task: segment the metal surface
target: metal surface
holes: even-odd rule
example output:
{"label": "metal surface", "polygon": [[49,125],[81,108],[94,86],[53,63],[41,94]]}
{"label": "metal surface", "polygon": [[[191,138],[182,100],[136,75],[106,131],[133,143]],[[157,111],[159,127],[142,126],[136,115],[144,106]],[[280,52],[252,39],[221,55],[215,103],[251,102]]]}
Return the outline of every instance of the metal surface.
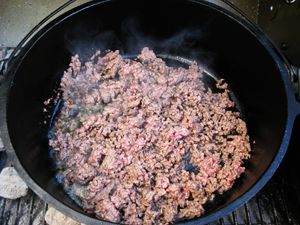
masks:
{"label": "metal surface", "polygon": [[284,1],[288,4],[292,4],[296,2],[296,0],[286,0]]}
{"label": "metal surface", "polygon": [[257,23],[258,12],[259,6],[260,1],[258,0],[225,0],[224,2],[228,4],[228,2],[229,2],[243,12],[252,22]]}
{"label": "metal surface", "polygon": [[293,3],[288,4],[283,0],[269,0],[267,1],[260,1],[258,13],[258,24],[265,33],[278,45],[293,64],[299,68],[300,66],[300,31],[299,27],[300,21],[300,0],[293,1]]}

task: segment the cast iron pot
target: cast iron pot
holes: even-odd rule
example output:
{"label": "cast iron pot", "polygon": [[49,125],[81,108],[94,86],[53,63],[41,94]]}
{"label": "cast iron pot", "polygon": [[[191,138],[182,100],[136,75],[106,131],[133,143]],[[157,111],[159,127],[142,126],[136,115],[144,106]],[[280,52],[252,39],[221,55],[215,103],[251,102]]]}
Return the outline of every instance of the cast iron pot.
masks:
{"label": "cast iron pot", "polygon": [[[48,141],[47,135],[50,121],[43,113],[44,101],[51,97],[70,61],[70,56],[78,52],[83,60],[97,49],[120,49],[123,55],[136,55],[144,45],[151,47],[155,52],[195,60],[206,66],[207,70],[226,80],[235,96],[246,120],[251,140],[255,140],[251,159],[245,164],[246,172],[236,183],[231,190],[206,206],[206,214],[199,218],[183,221],[187,224],[205,224],[229,213],[246,202],[262,188],[275,172],[287,151],[294,121],[300,111],[300,107],[295,99],[290,82],[289,68],[282,56],[259,29],[244,20],[217,6],[203,1],[179,0],[150,1],[120,0],[89,2],[63,14],[45,26],[27,42],[14,60],[7,72],[5,81],[1,88],[1,129],[6,148],[19,174],[28,183],[29,187],[43,199],[65,214],[86,224],[104,224],[108,223],[85,213],[64,191],[61,185],[57,182],[52,162],[49,156]],[[42,123],[46,118],[47,124]]]}

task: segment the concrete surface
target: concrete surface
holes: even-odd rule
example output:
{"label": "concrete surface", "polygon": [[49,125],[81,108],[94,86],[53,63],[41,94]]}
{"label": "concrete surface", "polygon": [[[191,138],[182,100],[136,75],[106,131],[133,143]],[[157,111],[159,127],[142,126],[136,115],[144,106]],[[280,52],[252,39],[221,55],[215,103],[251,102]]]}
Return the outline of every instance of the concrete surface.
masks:
{"label": "concrete surface", "polygon": [[28,191],[28,187],[25,182],[21,179],[16,170],[12,167],[6,167],[1,171],[0,176],[0,197],[3,197],[9,199],[17,199],[26,195]]}
{"label": "concrete surface", "polygon": [[[12,47],[16,46],[29,31],[39,22],[50,13],[63,4],[66,0],[6,0],[0,0],[0,46]],[[255,22],[257,17],[258,5],[259,0],[229,0],[241,9]],[[89,0],[78,0],[66,9],[70,9],[76,6],[88,1]],[[207,0],[223,6],[226,5],[220,0]]]}
{"label": "concrete surface", "polygon": [[[45,17],[65,2],[67,0],[26,0],[28,1],[20,0],[0,0],[0,47],[3,46],[13,47],[17,45],[26,34],[39,22]],[[87,1],[82,0],[78,0],[77,2],[68,7],[68,9],[83,3]]]}

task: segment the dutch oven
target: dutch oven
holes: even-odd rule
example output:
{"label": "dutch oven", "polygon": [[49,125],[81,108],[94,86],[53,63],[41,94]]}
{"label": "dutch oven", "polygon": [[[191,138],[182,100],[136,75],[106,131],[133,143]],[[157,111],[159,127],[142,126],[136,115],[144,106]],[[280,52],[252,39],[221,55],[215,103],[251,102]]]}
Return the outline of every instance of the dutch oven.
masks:
{"label": "dutch oven", "polygon": [[32,190],[44,200],[67,215],[86,224],[104,224],[108,223],[85,213],[66,193],[55,177],[55,170],[49,154],[48,140],[49,118],[43,113],[44,101],[52,96],[59,83],[64,71],[68,68],[71,56],[78,52],[82,59],[99,49],[119,49],[123,55],[136,55],[145,45],[151,48],[157,53],[195,60],[206,67],[208,71],[226,80],[235,96],[246,121],[252,143],[252,156],[245,164],[246,170],[230,191],[216,198],[214,202],[207,205],[205,215],[195,219],[182,221],[187,224],[205,224],[225,215],[243,204],[257,193],[273,175],[281,162],[287,150],[295,118],[300,112],[300,108],[293,91],[290,79],[292,75],[289,64],[278,50],[258,28],[248,21],[216,5],[200,0],[147,0],[143,1],[133,0],[101,0],[87,3],[73,9],[54,19],[43,27],[30,39],[22,42],[22,47],[11,61],[5,80],[1,87],[0,111],[1,127],[5,146],[18,172]]}

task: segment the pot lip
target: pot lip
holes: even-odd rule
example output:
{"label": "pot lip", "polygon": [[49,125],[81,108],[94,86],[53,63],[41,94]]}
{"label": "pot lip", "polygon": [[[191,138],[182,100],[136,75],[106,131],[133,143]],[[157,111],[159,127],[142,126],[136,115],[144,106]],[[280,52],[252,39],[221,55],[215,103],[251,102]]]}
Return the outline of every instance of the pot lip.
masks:
{"label": "pot lip", "polygon": [[[250,189],[237,199],[216,211],[198,218],[193,219],[180,222],[180,223],[191,224],[204,224],[215,220],[230,213],[250,199],[269,181],[279,166],[287,150],[293,126],[294,120],[298,113],[295,110],[295,102],[289,77],[287,66],[283,61],[281,52],[276,48],[261,30],[255,26],[224,8],[212,3],[207,2],[204,0],[187,0],[187,1],[207,7],[217,11],[225,16],[229,17],[254,35],[257,39],[268,51],[274,60],[281,74],[281,77],[284,84],[287,106],[285,131],[282,140],[281,144],[276,155],[271,163],[264,173]],[[7,76],[1,86],[0,91],[0,121],[4,121],[0,125],[2,136],[8,156],[12,161],[14,166],[20,175],[34,192],[45,201],[55,208],[67,215],[83,223],[86,223],[90,225],[103,224],[115,224],[110,222],[94,218],[76,210],[68,206],[54,197],[37,184],[28,174],[19,160],[10,141],[10,137],[8,131],[6,113],[8,94],[14,76],[20,64],[17,60],[26,56],[27,52],[32,48],[30,47],[20,54],[15,61],[16,66],[13,70],[10,66]],[[76,7],[62,14],[49,23],[38,32],[34,36],[26,45],[32,46],[45,34],[53,27],[62,22],[66,19],[82,11],[87,10],[91,7],[116,0],[101,0],[99,1],[92,1]]]}

